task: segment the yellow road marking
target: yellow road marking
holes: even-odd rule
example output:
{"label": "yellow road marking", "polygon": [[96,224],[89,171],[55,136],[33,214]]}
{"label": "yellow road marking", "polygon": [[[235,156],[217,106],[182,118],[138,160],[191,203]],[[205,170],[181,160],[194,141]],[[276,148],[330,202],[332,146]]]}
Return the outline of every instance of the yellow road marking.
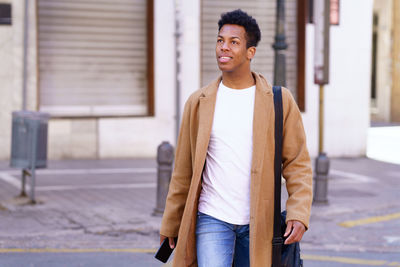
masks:
{"label": "yellow road marking", "polygon": [[60,249],[52,248],[30,248],[26,249],[16,248],[5,248],[1,249],[0,248],[0,253],[86,253],[107,252],[116,252],[137,253],[154,253],[158,250],[156,249],[132,248],[128,249],[104,249],[100,248],[78,249],[72,249],[64,248]]}
{"label": "yellow road marking", "polygon": [[367,224],[376,223],[384,221],[387,221],[395,219],[400,218],[400,213],[393,213],[395,214],[390,214],[382,216],[379,216],[367,218],[356,220],[350,221],[346,221],[339,224],[340,226],[345,227],[352,227]]}
{"label": "yellow road marking", "polygon": [[372,260],[362,259],[343,257],[326,256],[318,255],[302,254],[302,256],[301,256],[303,260],[318,261],[331,262],[335,262],[349,264],[363,265],[372,266],[396,266],[400,267],[400,262],[390,262],[383,260]]}

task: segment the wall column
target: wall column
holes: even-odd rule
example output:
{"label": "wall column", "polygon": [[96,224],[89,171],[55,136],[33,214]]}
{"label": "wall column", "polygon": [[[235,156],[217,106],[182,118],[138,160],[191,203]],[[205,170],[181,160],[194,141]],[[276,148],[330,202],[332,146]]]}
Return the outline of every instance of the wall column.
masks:
{"label": "wall column", "polygon": [[393,47],[392,54],[392,82],[391,103],[391,122],[400,122],[400,1],[393,1],[393,38],[392,49]]}

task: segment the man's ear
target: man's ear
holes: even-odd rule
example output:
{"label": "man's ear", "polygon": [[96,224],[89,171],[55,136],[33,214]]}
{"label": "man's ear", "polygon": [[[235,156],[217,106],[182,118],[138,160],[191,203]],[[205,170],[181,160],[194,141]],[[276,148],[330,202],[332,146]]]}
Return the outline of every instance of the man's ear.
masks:
{"label": "man's ear", "polygon": [[252,46],[253,47],[249,47],[247,50],[247,57],[249,60],[253,59],[253,58],[255,55],[256,51],[256,47]]}

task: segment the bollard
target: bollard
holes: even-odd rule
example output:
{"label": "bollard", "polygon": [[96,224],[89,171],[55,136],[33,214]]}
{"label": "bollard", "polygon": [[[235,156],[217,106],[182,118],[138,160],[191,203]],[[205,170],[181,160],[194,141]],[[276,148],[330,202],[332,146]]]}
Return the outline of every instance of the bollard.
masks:
{"label": "bollard", "polygon": [[169,188],[169,185],[172,173],[172,166],[174,155],[174,149],[170,143],[164,141],[158,146],[157,155],[157,161],[158,165],[157,170],[157,196],[156,207],[153,213],[154,216],[162,216],[163,212],[164,212],[166,200]]}
{"label": "bollard", "polygon": [[328,180],[329,166],[330,164],[329,159],[325,153],[320,153],[316,160],[316,170],[314,190],[314,198],[313,203],[316,204],[328,204],[328,200],[327,196],[328,190]]}

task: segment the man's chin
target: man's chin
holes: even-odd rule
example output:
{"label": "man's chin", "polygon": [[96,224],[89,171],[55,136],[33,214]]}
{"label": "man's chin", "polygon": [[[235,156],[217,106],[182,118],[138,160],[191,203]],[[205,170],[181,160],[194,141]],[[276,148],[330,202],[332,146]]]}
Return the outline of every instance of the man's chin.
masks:
{"label": "man's chin", "polygon": [[219,69],[223,72],[232,72],[232,69],[229,67],[225,65],[222,65],[218,64]]}

